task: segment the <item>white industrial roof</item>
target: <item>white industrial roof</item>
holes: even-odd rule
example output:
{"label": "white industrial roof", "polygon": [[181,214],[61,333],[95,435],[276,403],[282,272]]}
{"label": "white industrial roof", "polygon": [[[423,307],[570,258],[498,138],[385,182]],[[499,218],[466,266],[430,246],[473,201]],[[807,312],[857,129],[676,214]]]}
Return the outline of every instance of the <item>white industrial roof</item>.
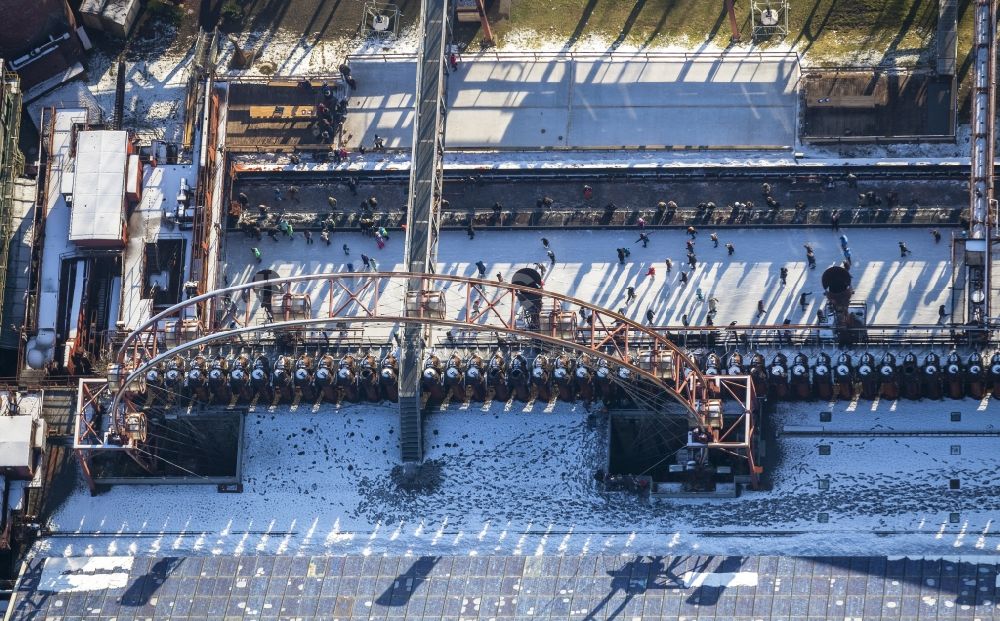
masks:
{"label": "white industrial roof", "polygon": [[30,466],[30,459],[32,439],[32,416],[0,416],[0,468],[24,468]]}
{"label": "white industrial roof", "polygon": [[80,131],[77,142],[75,174],[69,240],[74,241],[107,240],[122,240],[123,214],[127,153],[127,131]]}

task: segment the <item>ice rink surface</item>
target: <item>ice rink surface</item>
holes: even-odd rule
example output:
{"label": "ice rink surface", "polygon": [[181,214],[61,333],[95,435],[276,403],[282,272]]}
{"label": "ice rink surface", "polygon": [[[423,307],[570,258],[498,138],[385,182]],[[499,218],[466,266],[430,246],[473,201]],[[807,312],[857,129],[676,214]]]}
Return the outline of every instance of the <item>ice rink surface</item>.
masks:
{"label": "ice rink surface", "polygon": [[[540,239],[546,237],[556,257],[556,266],[545,273],[544,288],[616,310],[624,308],[628,316],[644,322],[647,310],[654,310],[654,324],[680,326],[686,313],[693,325],[704,325],[710,297],[719,299],[715,325],[748,324],[812,323],[823,300],[821,278],[824,269],[843,260],[838,235],[847,235],[853,257],[854,301],[868,303],[868,324],[937,323],[940,304],[951,310],[949,245],[946,237],[936,245],[927,228],[842,230],[838,233],[827,229],[752,229],[718,230],[719,248],[714,248],[707,228],[701,230],[694,246],[699,266],[692,272],[687,266],[685,242],[690,238],[683,230],[648,230],[650,241],[646,249],[637,240],[640,230],[540,231],[495,231],[482,227],[471,240],[464,232],[442,232],[437,273],[476,277],[476,262],[482,260],[487,266],[487,278],[495,278],[498,271],[508,282],[514,271],[534,263],[551,264]],[[374,239],[355,233],[334,232],[328,247],[314,234],[315,244],[307,245],[300,231],[291,242],[286,238],[254,242],[236,232],[227,237],[227,272],[232,284],[247,282],[258,269],[272,269],[281,276],[344,271],[350,261],[356,271],[363,269],[360,258],[362,252],[376,259],[380,271],[402,271],[402,233],[395,232],[384,249],[377,249]],[[814,247],[818,268],[808,270],[804,246],[806,242]],[[623,246],[632,253],[623,265],[619,263],[615,251]],[[625,306],[626,288],[634,287],[638,299]],[[261,264],[252,261],[251,248],[257,245],[263,253]],[[901,258],[897,242],[904,241],[913,254]],[[779,272],[784,265],[788,270],[787,286],[780,285]],[[762,299],[767,313],[757,317],[757,302]],[[810,293],[804,310],[799,304],[800,293]],[[681,271],[690,273],[688,285],[680,285]],[[725,243],[734,243],[735,254],[728,256]],[[666,258],[673,260],[672,273],[666,273]],[[344,255],[342,244],[350,246],[351,256]],[[646,276],[650,267],[655,268],[655,276]],[[318,288],[312,299],[323,299]],[[698,301],[699,289],[705,301]]]}
{"label": "ice rink surface", "polygon": [[[445,143],[452,149],[472,148],[536,149],[557,147],[588,148],[631,146],[791,147],[795,144],[799,64],[795,54],[717,53],[700,54],[502,54],[464,54],[457,70],[448,73],[448,111]],[[412,139],[415,61],[360,57],[352,60],[353,74],[358,78],[358,90],[352,94],[345,134],[349,145],[370,144],[378,133],[390,149],[408,149]]]}

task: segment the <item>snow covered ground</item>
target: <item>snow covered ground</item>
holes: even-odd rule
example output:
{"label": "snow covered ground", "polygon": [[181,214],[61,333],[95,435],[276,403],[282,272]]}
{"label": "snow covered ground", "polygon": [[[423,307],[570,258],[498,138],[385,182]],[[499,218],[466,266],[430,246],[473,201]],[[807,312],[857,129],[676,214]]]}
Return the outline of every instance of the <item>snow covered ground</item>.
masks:
{"label": "snow covered ground", "polygon": [[[773,491],[747,492],[737,499],[646,502],[624,494],[597,492],[591,474],[602,465],[601,432],[587,425],[585,408],[577,404],[513,404],[457,406],[431,414],[425,425],[426,458],[440,469],[440,485],[428,494],[397,491],[389,475],[398,458],[396,409],[391,405],[325,406],[317,411],[255,411],[247,416],[243,495],[218,494],[213,487],[120,486],[91,498],[82,484],[50,520],[54,533],[39,544],[44,555],[189,554],[465,554],[684,553],[852,555],[996,553],[1000,546],[992,524],[1000,505],[994,480],[996,438],[782,438]],[[880,403],[878,416],[857,410],[874,427],[895,408],[928,419],[941,410],[976,411],[979,402]],[[827,404],[782,405],[779,421],[827,408]],[[949,478],[961,478],[961,491],[947,491]],[[818,444],[831,445],[831,456],[818,456]],[[846,417],[836,414],[829,428],[837,428]],[[829,514],[829,523],[817,523],[820,511]],[[961,444],[961,455],[950,454],[954,444]],[[960,515],[958,524],[948,522],[953,511]],[[825,478],[830,489],[819,489]]]}
{"label": "snow covered ground", "polygon": [[[697,298],[699,288],[706,300],[714,295],[719,300],[716,325],[761,323],[780,324],[788,317],[794,323],[811,323],[823,299],[820,279],[823,269],[843,259],[837,233],[826,229],[771,230],[751,229],[719,231],[720,245],[715,249],[704,228],[694,247],[700,263],[686,287],[679,283],[679,273],[687,268],[685,242],[689,237],[681,230],[651,230],[648,249],[636,242],[639,230],[545,231],[494,231],[480,228],[472,241],[462,232],[442,232],[437,273],[476,276],[476,261],[486,262],[488,279],[501,272],[508,281],[515,270],[535,262],[550,264],[539,238],[547,237],[557,258],[556,267],[545,274],[545,288],[613,309],[625,308],[628,316],[643,321],[650,308],[658,325],[681,325],[685,313],[694,325],[704,324],[709,306]],[[940,303],[950,308],[949,246],[944,240],[937,245],[925,229],[844,229],[853,252],[854,300],[868,302],[869,324],[937,323]],[[376,258],[381,271],[402,271],[402,237],[394,234],[385,249],[377,250],[373,239],[354,233],[334,233],[329,247],[319,242],[307,246],[299,233],[294,241],[252,241],[236,232],[227,238],[226,270],[232,284],[247,282],[258,269],[270,268],[281,276],[343,271],[350,260],[359,271],[361,252]],[[803,243],[814,245],[818,267],[808,270]],[[632,254],[625,264],[618,264],[615,248],[628,247]],[[325,300],[325,283],[317,283],[311,294],[312,300]],[[904,259],[899,256],[898,242],[903,240],[914,253]],[[625,306],[626,287],[635,287],[637,300]],[[261,265],[254,262],[250,250],[255,245],[264,253]],[[788,268],[787,286],[780,286],[779,270],[783,266]],[[799,306],[799,294],[810,292],[805,311]],[[763,299],[767,313],[757,318],[757,301]],[[728,257],[724,244],[733,242],[736,254]],[[672,273],[666,274],[666,258],[673,260]],[[348,244],[353,255],[346,257],[340,246]],[[651,266],[657,271],[653,278],[645,275]]]}

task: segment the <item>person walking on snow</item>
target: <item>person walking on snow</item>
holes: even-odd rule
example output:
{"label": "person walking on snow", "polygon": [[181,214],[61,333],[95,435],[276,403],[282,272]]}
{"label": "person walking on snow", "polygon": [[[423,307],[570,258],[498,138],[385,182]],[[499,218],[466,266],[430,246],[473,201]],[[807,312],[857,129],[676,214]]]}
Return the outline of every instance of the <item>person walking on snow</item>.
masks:
{"label": "person walking on snow", "polygon": [[648,243],[650,240],[649,236],[644,233],[640,233],[639,237],[638,238],[635,243],[642,242],[644,248],[648,247]]}
{"label": "person walking on snow", "polygon": [[733,244],[731,243],[726,243],[725,246],[726,247],[728,256],[732,256],[734,253],[735,249]]}
{"label": "person walking on snow", "polygon": [[781,267],[779,273],[780,282],[782,286],[786,286],[787,282],[788,271],[786,267]]}
{"label": "person walking on snow", "polygon": [[714,232],[710,235],[710,239],[713,243],[713,247],[716,248],[718,247],[719,243],[718,235]]}
{"label": "person walking on snow", "polygon": [[480,278],[484,277],[486,272],[486,266],[482,260],[476,262],[476,267]]}
{"label": "person walking on snow", "polygon": [[554,267],[554,266],[556,262],[556,258],[554,252],[551,250],[547,250],[546,253],[550,260],[550,267]]}
{"label": "person walking on snow", "polygon": [[804,246],[806,250],[806,256],[808,264],[809,269],[815,269],[816,265],[815,255],[813,249],[811,245],[807,243]]}
{"label": "person walking on snow", "polygon": [[628,286],[626,290],[626,305],[636,298],[635,290],[633,286]]}
{"label": "person walking on snow", "polygon": [[808,305],[807,297],[813,293],[811,292],[802,292],[799,297],[799,303],[803,311],[805,311]]}
{"label": "person walking on snow", "polygon": [[903,241],[899,241],[898,243],[900,251],[900,257],[905,257],[912,253],[911,252]]}
{"label": "person walking on snow", "polygon": [[765,314],[766,310],[764,306],[764,302],[763,300],[759,300],[757,306],[757,318],[759,318]]}

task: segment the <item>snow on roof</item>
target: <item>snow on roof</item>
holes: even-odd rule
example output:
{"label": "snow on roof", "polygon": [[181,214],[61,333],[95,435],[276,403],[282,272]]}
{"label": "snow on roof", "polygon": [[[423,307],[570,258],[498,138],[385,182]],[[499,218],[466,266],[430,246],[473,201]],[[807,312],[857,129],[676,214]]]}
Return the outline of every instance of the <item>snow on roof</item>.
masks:
{"label": "snow on roof", "polygon": [[87,13],[99,15],[103,9],[107,0],[83,0],[79,9],[81,13]]}
{"label": "snow on roof", "polygon": [[[725,500],[679,499],[647,504],[625,494],[605,494],[594,485],[593,470],[606,467],[606,435],[587,424],[588,410],[579,403],[508,403],[456,405],[432,412],[425,421],[426,460],[443,473],[433,493],[417,494],[396,490],[390,474],[398,459],[398,413],[393,405],[324,406],[318,411],[259,408],[247,415],[244,451],[243,494],[218,494],[214,486],[117,486],[94,498],[82,483],[50,519],[51,529],[74,537],[44,539],[37,550],[46,555],[75,554],[84,549],[100,554],[129,549],[138,555],[152,554],[168,543],[178,554],[437,554],[644,553],[670,549],[675,554],[966,554],[974,551],[975,539],[961,534],[987,531],[996,518],[996,500],[985,495],[995,482],[995,437],[779,438],[775,449],[783,456],[773,472],[775,488]],[[883,428],[877,419],[912,411],[908,421],[894,426],[900,434],[948,424],[939,414],[936,421],[921,420],[941,409],[961,411],[983,431],[990,422],[978,400],[966,399],[946,402],[859,402],[856,413],[836,412],[830,429]],[[782,404],[783,417],[805,419],[828,406],[818,402]],[[951,473],[960,473],[970,501],[948,496],[943,489]],[[949,515],[961,501],[963,524],[948,525]],[[818,457],[816,444],[832,444],[831,456]],[[830,511],[829,524],[816,523],[818,511]],[[961,455],[950,455],[949,444],[962,443]],[[820,479],[831,479],[829,491],[817,487]],[[783,536],[750,536],[745,529]]]}
{"label": "snow on roof", "polygon": [[30,458],[32,438],[32,418],[28,416],[1,416],[0,421],[0,468],[24,468],[29,467],[31,462]]}
{"label": "snow on roof", "polygon": [[79,132],[76,153],[76,166],[69,238],[71,241],[118,240],[122,238],[122,212],[126,171],[128,134],[124,131],[100,131]]}
{"label": "snow on roof", "polygon": [[39,330],[54,330],[59,309],[59,284],[62,256],[74,249],[68,238],[70,216],[69,209],[61,192],[61,177],[69,169],[70,163],[69,156],[73,125],[88,122],[88,111],[84,108],[56,109],[54,121],[54,131],[52,135],[51,180],[46,184],[45,227],[44,245],[43,249],[37,323]]}
{"label": "snow on roof", "polygon": [[103,10],[102,15],[106,18],[120,24],[124,25],[130,12],[131,12],[136,0],[108,0]]}

